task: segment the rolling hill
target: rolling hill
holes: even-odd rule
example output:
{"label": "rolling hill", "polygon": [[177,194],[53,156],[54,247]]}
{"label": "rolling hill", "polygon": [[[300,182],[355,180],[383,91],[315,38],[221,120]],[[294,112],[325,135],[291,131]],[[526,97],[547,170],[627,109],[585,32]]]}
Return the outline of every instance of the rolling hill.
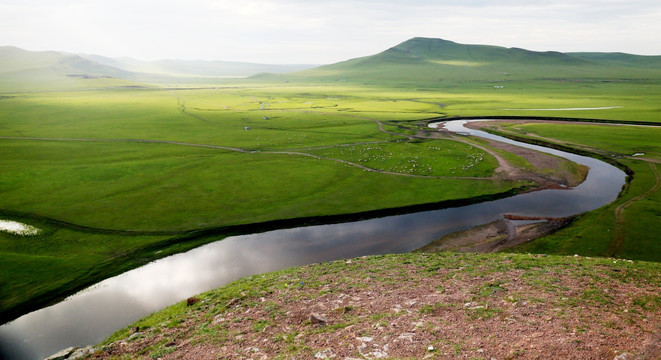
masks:
{"label": "rolling hill", "polygon": [[168,85],[217,84],[221,78],[250,76],[255,81],[284,81],[333,83],[344,82],[379,85],[430,86],[436,84],[481,83],[499,83],[524,80],[641,81],[661,79],[661,56],[644,56],[620,53],[594,53],[586,52],[564,53],[551,51],[541,52],[495,46],[459,44],[448,40],[416,37],[377,54],[318,67],[311,65],[274,65],[218,61],[180,60],[141,61],[130,58],[113,58],[97,55],[77,55],[55,52],[32,52],[13,47],[0,47],[0,91],[53,90],[121,86],[134,86],[144,84]]}
{"label": "rolling hill", "polygon": [[20,91],[66,89],[72,89],[115,86],[127,86],[136,85],[130,80],[134,75],[126,71],[94,62],[75,55],[64,54],[52,51],[38,52],[26,51],[13,46],[0,47],[0,91]]}
{"label": "rolling hill", "polygon": [[81,57],[109,66],[136,73],[187,76],[218,77],[243,77],[260,73],[283,73],[299,71],[317,66],[315,65],[293,64],[289,65],[263,64],[240,62],[195,60],[174,60],[170,59],[151,61],[142,61],[127,57],[112,58],[96,55],[92,55],[80,54]]}
{"label": "rolling hill", "polygon": [[98,55],[77,55],[52,51],[34,52],[11,46],[0,47],[0,91],[22,91],[79,89],[124,86],[144,86],[143,84],[175,85],[203,83],[214,83],[223,77],[243,77],[265,72],[276,73],[296,71],[312,67],[314,65],[276,65],[218,61],[197,61],[175,60],[143,61],[127,58],[111,58]]}
{"label": "rolling hill", "polygon": [[626,54],[539,52],[516,48],[507,48],[495,46],[461,44],[441,39],[423,38],[413,38],[387,50],[372,56],[363,57],[287,75],[289,79],[323,81],[352,81],[377,84],[382,83],[425,84],[443,82],[500,82],[513,80],[566,79],[580,79],[610,80],[661,78],[661,56],[642,56]]}

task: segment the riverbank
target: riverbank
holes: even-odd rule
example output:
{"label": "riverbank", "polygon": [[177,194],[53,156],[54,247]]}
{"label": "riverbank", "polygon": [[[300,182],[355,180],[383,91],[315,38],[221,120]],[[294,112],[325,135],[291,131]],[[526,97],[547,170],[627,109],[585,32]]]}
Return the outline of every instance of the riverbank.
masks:
{"label": "riverbank", "polygon": [[[89,250],[90,254],[85,253],[84,260],[91,260],[97,255],[99,244],[111,243],[109,246],[117,243],[116,238],[121,237],[128,243],[138,243],[132,248],[122,253],[114,253],[111,259],[105,259],[95,262],[92,270],[83,271],[71,281],[63,282],[62,276],[55,280],[36,284],[34,276],[29,279],[31,286],[27,289],[18,289],[12,292],[12,296],[0,300],[0,324],[4,324],[31,312],[59,302],[75,293],[101,281],[162,258],[179,253],[183,253],[197,247],[233,236],[263,233],[276,230],[354,222],[391,216],[458,207],[506,198],[533,190],[533,186],[520,186],[504,192],[407,206],[344,214],[275,220],[258,223],[183,231],[179,235],[167,236],[160,233],[138,232],[127,237],[127,232],[88,228],[81,229],[75,225],[33,215],[9,212],[0,210],[0,215],[30,224],[45,230],[32,242],[50,240],[51,233],[68,240],[86,236],[104,240],[96,243],[97,247]],[[53,276],[52,272],[39,269],[47,276]],[[20,270],[23,265],[17,262],[16,271]],[[119,257],[123,259],[123,264],[118,264]],[[6,272],[16,278],[16,273]],[[150,240],[143,244],[144,239]]]}
{"label": "riverbank", "polygon": [[212,358],[439,358],[443,359],[464,358],[502,359],[525,358],[612,358],[627,353],[627,359],[656,358],[661,355],[661,310],[661,299],[658,295],[661,282],[661,264],[611,259],[536,255],[418,253],[357,258],[307,266],[245,278],[154,314],[120,331],[99,347],[94,359],[125,358],[203,359]]}
{"label": "riverbank", "polygon": [[572,223],[574,217],[558,218],[536,219],[541,221],[533,223],[526,223],[518,225],[506,216],[506,217],[487,224],[482,225],[466,230],[452,233],[434,241],[418,250],[418,252],[428,252],[449,251],[467,253],[492,253],[500,251],[531,241],[540,237],[554,232],[567,226]]}

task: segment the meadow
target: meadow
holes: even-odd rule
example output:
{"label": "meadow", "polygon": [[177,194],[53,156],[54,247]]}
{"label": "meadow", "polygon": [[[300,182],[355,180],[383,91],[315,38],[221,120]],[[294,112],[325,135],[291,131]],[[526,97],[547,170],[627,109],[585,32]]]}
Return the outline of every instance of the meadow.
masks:
{"label": "meadow", "polygon": [[[385,129],[398,129],[391,121],[415,118],[414,114],[427,114],[432,105],[414,102],[373,99],[353,89],[292,87],[287,89],[244,86],[240,88],[185,90],[125,89],[10,94],[1,99],[0,193],[2,218],[22,221],[43,230],[30,238],[0,232],[0,282],[2,319],[6,319],[61,297],[101,279],[162,256],[223,237],[222,233],[202,239],[190,235],[193,231],[269,221],[354,213],[502,193],[531,183],[488,179],[496,165],[487,152],[449,138],[410,140],[407,136],[379,131],[381,120]],[[377,149],[388,148],[386,164],[366,162],[354,155],[370,157],[377,153]],[[455,167],[450,170],[435,155],[441,148]],[[426,166],[405,168],[396,164],[415,160]],[[342,91],[351,95],[344,99],[335,99]],[[464,168],[458,165],[470,162],[476,165]]]}
{"label": "meadow", "polygon": [[661,215],[661,193],[659,189],[661,185],[661,128],[644,126],[628,126],[608,125],[533,123],[520,124],[514,123],[505,123],[502,127],[503,132],[535,139],[540,138],[567,146],[594,152],[613,159],[633,170],[633,177],[626,192],[614,202],[578,218],[573,225],[541,239],[520,246],[514,250],[522,252],[572,254],[577,253],[594,256],[612,256],[621,258],[640,259],[655,261],[661,260],[661,250],[658,245],[658,226]]}
{"label": "meadow", "polygon": [[[513,81],[496,90],[490,82],[426,84],[424,88],[398,84],[381,86],[346,83],[265,82],[256,78],[197,88],[116,88],[67,91],[4,93],[0,98],[0,213],[3,219],[20,221],[43,229],[39,236],[23,237],[0,232],[0,320],[5,320],[63,297],[94,282],[171,253],[182,251],[224,237],[222,230],[211,237],[194,236],[197,230],[226,229],[229,235],[234,225],[249,225],[284,219],[313,218],[328,215],[350,214],[484,196],[493,196],[532,187],[532,182],[492,178],[497,162],[480,141],[459,142],[426,128],[426,120],[434,118],[498,115],[576,117],[625,121],[661,122],[661,86],[653,82],[623,82]],[[589,248],[593,238],[605,237],[608,233],[600,217],[597,225],[586,220],[598,213],[586,215],[565,231],[588,231],[592,237],[561,253]],[[639,195],[652,180],[649,168],[629,160],[636,176],[621,201]],[[605,150],[636,152],[639,145],[599,135]],[[628,251],[615,254],[659,260],[658,252]],[[638,211],[653,220],[659,217],[656,203]],[[521,167],[532,168],[524,159],[508,153],[508,161]],[[535,251],[554,252],[557,247],[534,241]],[[549,111],[508,109],[579,108],[610,109]],[[650,239],[641,248],[658,246]],[[636,247],[635,242],[625,242],[625,248]],[[653,229],[635,229],[651,233]]]}

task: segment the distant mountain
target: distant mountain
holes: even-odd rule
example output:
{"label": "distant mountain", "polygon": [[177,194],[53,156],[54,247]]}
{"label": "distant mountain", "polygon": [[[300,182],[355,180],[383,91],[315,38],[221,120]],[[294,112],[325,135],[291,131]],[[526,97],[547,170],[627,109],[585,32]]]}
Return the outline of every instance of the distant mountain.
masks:
{"label": "distant mountain", "polygon": [[18,91],[91,88],[115,86],[135,86],[147,84],[171,84],[176,85],[217,82],[221,77],[242,77],[265,72],[277,73],[297,71],[315,66],[313,65],[277,65],[214,61],[196,61],[176,60],[142,61],[129,58],[111,58],[98,55],[77,55],[51,51],[33,52],[10,46],[0,47],[0,91]]}
{"label": "distant mountain", "polygon": [[324,66],[288,75],[288,79],[319,81],[356,81],[366,83],[390,83],[427,84],[431,82],[466,82],[485,81],[492,82],[527,79],[620,78],[661,78],[661,57],[623,54],[539,52],[522,49],[483,45],[467,45],[441,39],[423,38],[413,38],[378,54]]}
{"label": "distant mountain", "polygon": [[133,72],[140,73],[168,75],[187,76],[224,77],[243,77],[265,72],[272,73],[283,73],[299,71],[317,66],[317,65],[296,64],[288,65],[262,64],[239,62],[215,61],[193,60],[170,60],[144,61],[133,59],[128,57],[110,58],[97,55],[88,55],[82,54],[81,56],[90,60],[106,65]]}
{"label": "distant mountain", "polygon": [[38,52],[26,51],[13,46],[0,47],[0,89],[17,91],[39,89],[80,88],[108,86],[123,86],[134,85],[130,80],[133,74],[129,72],[88,60],[76,55],[64,54],[52,51]]}
{"label": "distant mountain", "polygon": [[13,47],[0,47],[0,91],[12,91],[90,88],[116,86],[146,86],[142,84],[173,85],[214,84],[224,77],[241,77],[252,75],[252,79],[263,81],[340,82],[357,82],[365,84],[419,86],[437,83],[456,83],[479,82],[497,83],[515,80],[570,80],[574,79],[602,81],[640,79],[661,80],[661,56],[644,56],[619,53],[583,53],[539,52],[516,48],[482,45],[465,45],[442,39],[414,38],[377,54],[318,67],[311,65],[273,65],[217,61],[177,60],[142,61],[129,58],[111,58],[98,55],[75,55],[50,51],[32,52]]}

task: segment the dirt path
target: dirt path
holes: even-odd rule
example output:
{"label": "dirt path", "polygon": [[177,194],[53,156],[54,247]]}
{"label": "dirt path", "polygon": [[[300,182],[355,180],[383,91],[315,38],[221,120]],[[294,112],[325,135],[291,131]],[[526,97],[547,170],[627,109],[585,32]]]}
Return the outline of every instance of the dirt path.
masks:
{"label": "dirt path", "polygon": [[[511,179],[528,180],[538,183],[543,188],[565,189],[568,187],[576,186],[584,181],[588,171],[587,167],[580,167],[578,174],[571,172],[563,166],[563,159],[544,153],[521,147],[493,140],[483,139],[489,143],[489,147],[481,146],[463,139],[443,129],[445,135],[451,136],[458,141],[462,141],[486,151],[497,159],[499,163],[499,166],[494,173],[500,172],[500,176]],[[513,166],[506,160],[497,154],[493,149],[497,149],[522,157],[534,167],[541,171],[536,172]],[[481,126],[479,122],[468,123],[468,127],[477,129]],[[543,170],[547,170],[553,168],[553,173],[542,174]]]}
{"label": "dirt path", "polygon": [[646,198],[661,188],[661,176],[655,164],[649,161],[648,163],[655,177],[656,181],[654,185],[644,193],[632,198],[616,207],[615,214],[616,226],[613,239],[609,247],[608,253],[610,256],[614,256],[620,253],[624,244],[624,241],[626,237],[626,227],[624,223],[624,215],[626,208],[638,201]]}
{"label": "dirt path", "polygon": [[488,148],[460,138],[455,135],[451,135],[452,139],[456,141],[464,143],[478,148],[488,153],[492,156],[497,160],[499,165],[493,172],[503,174],[510,177],[516,177],[517,172],[515,168],[508,162],[493,150]]}
{"label": "dirt path", "polygon": [[289,151],[251,150],[233,147],[172,141],[160,140],[136,139],[105,139],[83,138],[59,138],[37,137],[12,137],[0,136],[0,139],[15,140],[61,141],[99,142],[118,142],[141,143],[167,144],[172,145],[197,147],[224,150],[237,152],[247,154],[271,154],[297,156],[313,158],[318,160],[331,161],[355,167],[367,171],[389,175],[419,178],[442,179],[462,179],[485,180],[492,180],[496,177],[444,176],[435,176],[421,175],[402,173],[376,169],[345,160],[325,157],[301,152]]}

